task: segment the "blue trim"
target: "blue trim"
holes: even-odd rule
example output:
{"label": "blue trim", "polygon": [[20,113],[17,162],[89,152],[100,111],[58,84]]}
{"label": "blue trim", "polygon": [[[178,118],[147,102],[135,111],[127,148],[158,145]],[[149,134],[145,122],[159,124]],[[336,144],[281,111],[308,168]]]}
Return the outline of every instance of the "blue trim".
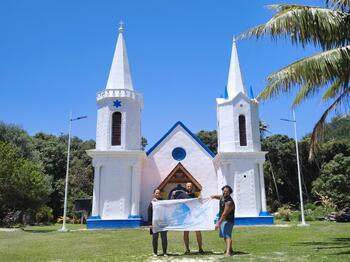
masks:
{"label": "blue trim", "polygon": [[129,214],[128,219],[143,219],[143,217],[138,215],[130,215]]}
{"label": "blue trim", "polygon": [[272,214],[266,211],[261,211],[259,214],[259,216],[272,216]]}
{"label": "blue trim", "polygon": [[250,98],[253,99],[255,98],[254,95],[252,86],[250,86]]}
{"label": "blue trim", "polygon": [[98,229],[117,228],[137,228],[143,225],[143,218],[125,219],[103,220],[101,219],[92,219],[88,218],[86,223],[87,229]]}
{"label": "blue trim", "polygon": [[87,219],[95,220],[93,219],[100,219],[102,218],[98,215],[96,216],[91,216]]}
{"label": "blue trim", "polygon": [[177,126],[181,126],[186,132],[190,134],[193,139],[212,157],[215,157],[215,155],[204,143],[187,128],[182,122],[178,121],[178,122],[174,124],[166,134],[156,143],[146,152],[147,156],[151,154],[157,147]]}
{"label": "blue trim", "polygon": [[272,216],[261,216],[257,217],[236,217],[235,220],[235,225],[273,225],[274,223],[274,217]]}
{"label": "blue trim", "polygon": [[228,93],[227,86],[225,86],[224,94],[224,98],[226,99],[230,98],[228,96]]}

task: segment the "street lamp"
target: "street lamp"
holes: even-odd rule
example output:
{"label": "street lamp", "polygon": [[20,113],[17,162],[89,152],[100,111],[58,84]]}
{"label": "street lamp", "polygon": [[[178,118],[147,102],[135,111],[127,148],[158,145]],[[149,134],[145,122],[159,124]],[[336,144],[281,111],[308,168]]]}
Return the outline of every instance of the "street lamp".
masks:
{"label": "street lamp", "polygon": [[59,231],[63,232],[67,232],[68,230],[66,227],[66,220],[67,204],[68,186],[69,167],[70,157],[70,151],[71,133],[71,125],[73,121],[76,121],[82,119],[87,118],[87,116],[83,116],[75,118],[72,118],[72,112],[70,112],[69,121],[68,143],[67,161],[66,172],[65,187],[64,206],[63,222],[62,227]]}
{"label": "street lamp", "polygon": [[309,226],[309,224],[306,224],[305,221],[304,211],[303,200],[302,192],[301,177],[300,167],[299,156],[298,144],[297,135],[297,131],[295,113],[294,108],[292,111],[293,115],[293,120],[285,119],[280,119],[280,120],[289,122],[293,122],[294,126],[295,142],[296,150],[297,164],[298,178],[299,190],[300,198],[300,202],[301,216],[302,220],[301,224],[298,224],[298,226]]}

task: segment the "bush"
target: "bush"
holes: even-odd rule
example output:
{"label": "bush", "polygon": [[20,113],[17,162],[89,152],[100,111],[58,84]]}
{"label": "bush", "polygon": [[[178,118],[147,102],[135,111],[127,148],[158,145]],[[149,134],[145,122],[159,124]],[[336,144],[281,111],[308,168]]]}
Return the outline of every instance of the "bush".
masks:
{"label": "bush", "polygon": [[292,214],[291,207],[289,205],[285,205],[279,208],[278,209],[277,216],[276,214],[276,219],[280,219],[284,221],[290,221],[291,215]]}
{"label": "bush", "polygon": [[0,226],[5,227],[13,227],[20,224],[22,222],[22,218],[23,212],[21,211],[7,211],[2,214],[2,218],[0,221]]}
{"label": "bush", "polygon": [[[68,217],[67,215],[66,219],[66,223],[69,224],[80,224],[80,219]],[[62,224],[63,222],[63,216],[61,216],[57,218],[57,223],[58,223]]]}
{"label": "bush", "polygon": [[49,223],[53,221],[53,212],[52,208],[49,207],[45,205],[37,210],[36,215],[36,222],[39,223]]}
{"label": "bush", "polygon": [[312,215],[306,215],[305,217],[305,221],[315,221],[316,220],[314,216]]}
{"label": "bush", "polygon": [[306,203],[304,207],[305,210],[315,210],[317,208],[316,204],[312,203]]}
{"label": "bush", "polygon": [[331,205],[336,207],[337,211],[341,211],[350,208],[350,197],[349,193],[350,189],[350,156],[345,156],[342,154],[336,154],[333,159],[324,165],[322,167],[320,176],[316,179],[313,183],[312,193],[317,197],[323,202],[325,199],[331,203]]}
{"label": "bush", "polygon": [[[57,218],[57,223],[62,224],[63,222],[63,216],[61,216]],[[66,217],[66,223],[70,223],[70,219],[71,220],[69,217]]]}
{"label": "bush", "polygon": [[292,213],[290,219],[291,217],[291,221],[301,221],[301,212],[299,211],[295,211],[293,212]]}

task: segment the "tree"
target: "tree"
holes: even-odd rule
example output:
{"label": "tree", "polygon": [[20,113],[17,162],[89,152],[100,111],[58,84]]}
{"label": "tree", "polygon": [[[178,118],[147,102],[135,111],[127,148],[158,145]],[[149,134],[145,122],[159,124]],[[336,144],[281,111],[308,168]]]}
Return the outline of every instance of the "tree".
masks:
{"label": "tree", "polygon": [[23,211],[32,209],[34,210],[44,205],[47,201],[52,189],[50,178],[43,172],[41,167],[37,164],[20,156],[15,146],[9,143],[0,142],[0,211],[17,210]]}
{"label": "tree", "polygon": [[[294,140],[284,135],[273,135],[262,140],[262,151],[268,151],[267,160],[264,165],[264,174],[266,183],[267,201],[269,206],[275,206],[274,201],[279,198],[281,203],[290,203],[297,204],[299,200],[297,192],[298,192],[297,167],[295,153],[295,144]],[[279,192],[279,196],[277,196],[277,191]]]}
{"label": "tree", "polygon": [[350,116],[346,115],[347,116],[337,116],[332,119],[325,127],[325,132],[324,141],[334,141],[345,140],[349,140],[350,128]]}
{"label": "tree", "polygon": [[313,183],[313,189],[312,191],[315,196],[319,198],[325,197],[329,199],[334,203],[338,210],[343,210],[350,209],[350,156],[345,156],[342,154],[337,154],[334,159],[329,162],[323,166],[320,177],[316,179]]}
{"label": "tree", "polygon": [[144,152],[145,148],[148,144],[148,142],[146,138],[144,137],[142,137],[141,140],[141,147]]}
{"label": "tree", "polygon": [[203,143],[207,145],[210,150],[215,154],[217,153],[217,146],[218,148],[217,139],[217,134],[216,130],[210,131],[203,131],[203,130],[199,132],[196,135]]}
{"label": "tree", "polygon": [[[53,188],[48,205],[52,208],[54,217],[61,215],[63,208],[64,188],[66,169],[67,151],[68,135],[63,134],[57,137],[53,135],[44,134],[40,132],[35,135],[33,139],[35,148],[38,152],[39,159],[45,172],[52,178],[52,186]],[[75,199],[82,197],[87,197],[92,195],[93,179],[93,171],[91,158],[86,154],[86,150],[91,149],[95,147],[95,142],[92,140],[84,141],[74,136],[71,140],[71,144],[69,184],[69,207],[71,208]]]}
{"label": "tree", "polygon": [[23,157],[31,159],[35,157],[33,143],[31,138],[25,130],[24,130],[20,127],[16,125],[11,124],[7,124],[3,122],[0,121],[0,141],[1,141],[13,144],[17,149],[18,154]]}
{"label": "tree", "polygon": [[349,102],[350,90],[349,82],[350,80],[350,0],[326,0],[325,7],[318,7],[302,5],[280,4],[269,6],[277,12],[267,23],[255,27],[242,34],[240,38],[249,38],[253,37],[260,38],[268,34],[274,41],[280,37],[285,38],[289,38],[294,45],[300,45],[304,48],[308,43],[321,48],[321,52],[312,56],[302,59],[287,66],[269,76],[267,85],[263,91],[259,94],[258,99],[265,100],[284,93],[290,93],[293,87],[297,87],[298,91],[294,99],[292,106],[296,106],[302,102],[326,89],[321,99],[325,102],[329,102],[330,106],[325,110],[321,117],[314,126],[311,137],[310,144],[309,158],[313,160],[318,148],[318,140],[322,138],[324,125],[327,117],[329,114]]}

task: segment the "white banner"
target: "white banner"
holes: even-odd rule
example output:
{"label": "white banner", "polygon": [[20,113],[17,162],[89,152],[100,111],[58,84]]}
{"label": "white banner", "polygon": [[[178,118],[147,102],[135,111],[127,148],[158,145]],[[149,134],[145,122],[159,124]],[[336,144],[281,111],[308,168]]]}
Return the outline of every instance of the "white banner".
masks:
{"label": "white banner", "polygon": [[218,211],[217,201],[210,198],[193,198],[191,199],[169,200],[164,200],[153,202],[153,233],[170,230],[175,231],[193,231],[214,230],[215,228],[214,220]]}

